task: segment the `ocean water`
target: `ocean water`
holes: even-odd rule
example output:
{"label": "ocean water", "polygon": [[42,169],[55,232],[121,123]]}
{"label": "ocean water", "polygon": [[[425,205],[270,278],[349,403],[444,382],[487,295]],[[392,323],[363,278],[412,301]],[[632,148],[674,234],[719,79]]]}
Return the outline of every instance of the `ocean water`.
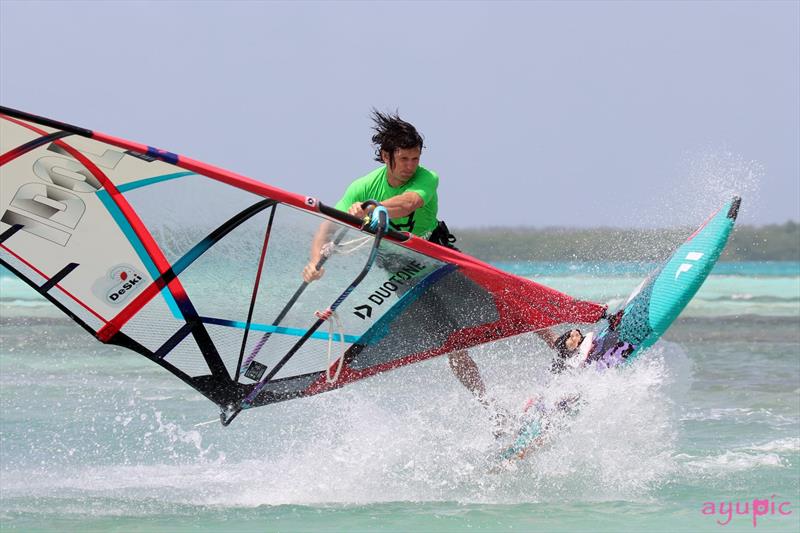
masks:
{"label": "ocean water", "polygon": [[[796,263],[720,264],[663,340],[629,367],[602,373],[591,370],[554,379],[548,373],[550,351],[534,336],[518,337],[472,350],[492,397],[513,413],[534,393],[553,399],[567,392],[579,392],[585,404],[547,446],[509,470],[492,472],[498,447],[487,412],[456,381],[442,358],[399,369],[330,393],[244,412],[226,429],[216,422],[216,407],[163,370],[131,351],[102,345],[6,271],[0,271],[0,529],[30,531],[322,531],[798,531],[800,527],[800,266]],[[510,263],[499,266],[580,297],[615,304],[640,282],[648,264]]]}

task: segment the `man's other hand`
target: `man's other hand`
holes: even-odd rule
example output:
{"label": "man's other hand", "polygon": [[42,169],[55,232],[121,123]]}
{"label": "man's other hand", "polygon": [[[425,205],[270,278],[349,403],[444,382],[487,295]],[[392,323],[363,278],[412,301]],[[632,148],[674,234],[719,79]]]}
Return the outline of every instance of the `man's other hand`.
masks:
{"label": "man's other hand", "polygon": [[348,211],[349,214],[357,217],[362,219],[366,216],[366,211],[361,207],[361,203],[357,202],[351,205]]}
{"label": "man's other hand", "polygon": [[307,283],[320,279],[324,273],[324,268],[316,269],[316,261],[312,261],[305,266],[302,273],[304,281]]}

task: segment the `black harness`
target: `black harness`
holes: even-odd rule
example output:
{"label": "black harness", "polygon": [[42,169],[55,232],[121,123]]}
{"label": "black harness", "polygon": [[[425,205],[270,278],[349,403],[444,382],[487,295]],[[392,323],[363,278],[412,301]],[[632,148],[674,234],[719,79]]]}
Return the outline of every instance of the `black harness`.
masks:
{"label": "black harness", "polygon": [[438,221],[438,225],[431,234],[428,239],[429,241],[454,250],[459,250],[454,244],[457,240],[455,236],[450,233],[445,221]]}

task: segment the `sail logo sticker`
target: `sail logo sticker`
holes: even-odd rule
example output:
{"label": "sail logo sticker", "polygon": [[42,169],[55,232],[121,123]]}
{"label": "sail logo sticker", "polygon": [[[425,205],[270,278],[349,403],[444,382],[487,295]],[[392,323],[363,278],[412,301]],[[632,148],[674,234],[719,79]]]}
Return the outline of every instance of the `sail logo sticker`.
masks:
{"label": "sail logo sticker", "polygon": [[[676,281],[682,273],[687,272],[694,266],[692,263],[682,263],[678,269],[675,275]],[[704,254],[700,252],[689,252],[684,260],[689,261],[697,261],[701,259]]]}
{"label": "sail logo sticker", "polygon": [[[402,292],[411,288],[410,284],[419,273],[425,270],[426,266],[420,263],[415,260],[411,260],[398,270],[385,282],[376,290],[371,293],[367,299],[376,307],[382,305],[393,293]],[[366,303],[354,307],[353,312],[354,315],[364,320],[372,316],[373,305]]]}
{"label": "sail logo sticker", "polygon": [[93,291],[96,296],[111,305],[119,305],[124,302],[133,294],[141,289],[144,285],[144,278],[135,268],[127,264],[121,264],[111,268],[107,275],[99,280],[97,280],[93,286]]}
{"label": "sail logo sticker", "polygon": [[[35,160],[29,172],[42,181],[21,184],[1,218],[2,222],[12,225],[20,224],[27,233],[65,247],[76,230],[85,213],[87,208],[82,195],[92,194],[104,188],[97,177],[60,144],[64,141],[55,140],[48,145],[47,154]],[[113,170],[124,155],[115,150],[107,149],[101,155],[80,150],[84,156],[97,165]]]}

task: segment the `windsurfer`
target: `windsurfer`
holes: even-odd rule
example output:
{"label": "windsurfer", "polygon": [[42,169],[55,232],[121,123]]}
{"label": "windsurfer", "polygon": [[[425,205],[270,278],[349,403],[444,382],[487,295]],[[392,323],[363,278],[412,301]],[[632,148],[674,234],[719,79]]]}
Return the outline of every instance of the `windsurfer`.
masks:
{"label": "windsurfer", "polygon": [[[351,183],[335,207],[360,218],[367,214],[360,205],[370,199],[380,202],[388,211],[393,229],[408,231],[413,234],[451,248],[455,239],[449,232],[445,224],[437,220],[439,175],[419,164],[424,143],[423,139],[414,126],[400,118],[397,113],[382,113],[373,109],[374,132],[372,141],[376,148],[375,159],[384,165]],[[449,365],[456,377],[484,405],[489,407],[491,402],[486,395],[485,386],[477,366],[466,350],[460,350],[448,354]],[[312,242],[310,260],[303,271],[304,281],[309,282],[322,278],[325,268],[315,268],[321,256],[323,246],[329,241],[334,229],[334,225],[323,223]]]}
{"label": "windsurfer", "polygon": [[[620,341],[618,333],[615,329],[610,329],[598,339],[591,334],[584,336],[579,329],[570,329],[559,337],[555,342],[556,354],[551,363],[551,372],[555,374],[563,372],[567,367],[567,361],[577,355],[585,338],[590,345],[584,349],[585,359],[575,366],[587,365],[594,363],[603,367],[616,366],[622,362],[635,350],[636,346],[628,342]],[[610,320],[614,323],[614,317]],[[589,335],[592,339],[586,339]]]}
{"label": "windsurfer", "polygon": [[[441,245],[454,248],[452,244],[456,239],[452,236],[444,223],[437,220],[438,210],[438,199],[437,190],[440,176],[419,164],[424,144],[423,138],[413,125],[401,119],[397,113],[382,113],[373,109],[372,116],[375,133],[371,139],[375,148],[375,161],[383,162],[382,166],[351,183],[335,207],[361,219],[368,213],[360,206],[368,200],[375,200],[388,210],[392,229],[403,230]],[[506,414],[486,392],[486,388],[477,365],[466,350],[458,350],[448,354],[448,363],[455,376],[493,415],[498,426],[507,418]],[[312,241],[309,261],[303,271],[303,279],[307,284],[324,276],[324,268],[317,269],[325,244],[329,242],[335,228],[333,224],[323,223]],[[554,347],[557,336],[548,329],[538,332],[550,347]]]}

